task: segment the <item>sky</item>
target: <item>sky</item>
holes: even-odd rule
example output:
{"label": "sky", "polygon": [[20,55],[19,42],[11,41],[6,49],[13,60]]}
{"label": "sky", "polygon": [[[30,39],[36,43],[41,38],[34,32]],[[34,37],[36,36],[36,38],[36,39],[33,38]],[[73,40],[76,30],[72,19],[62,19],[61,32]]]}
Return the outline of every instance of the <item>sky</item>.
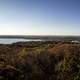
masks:
{"label": "sky", "polygon": [[80,0],[0,0],[0,35],[80,35]]}

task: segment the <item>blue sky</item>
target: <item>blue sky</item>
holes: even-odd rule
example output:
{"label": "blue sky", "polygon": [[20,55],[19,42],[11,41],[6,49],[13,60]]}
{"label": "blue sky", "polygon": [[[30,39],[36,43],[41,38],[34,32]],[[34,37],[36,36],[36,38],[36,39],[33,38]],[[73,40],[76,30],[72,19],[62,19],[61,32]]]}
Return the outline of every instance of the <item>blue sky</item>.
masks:
{"label": "blue sky", "polygon": [[0,35],[80,35],[80,0],[0,0]]}

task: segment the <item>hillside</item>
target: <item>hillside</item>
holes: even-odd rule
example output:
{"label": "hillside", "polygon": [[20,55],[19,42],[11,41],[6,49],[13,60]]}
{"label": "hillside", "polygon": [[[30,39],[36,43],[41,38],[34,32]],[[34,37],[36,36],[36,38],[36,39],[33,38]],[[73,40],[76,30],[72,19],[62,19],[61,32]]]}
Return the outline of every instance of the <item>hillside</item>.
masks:
{"label": "hillside", "polygon": [[47,41],[43,42],[21,42],[10,44],[0,44],[0,80],[80,80],[80,44],[73,43],[69,42],[55,41],[57,42],[53,41]]}

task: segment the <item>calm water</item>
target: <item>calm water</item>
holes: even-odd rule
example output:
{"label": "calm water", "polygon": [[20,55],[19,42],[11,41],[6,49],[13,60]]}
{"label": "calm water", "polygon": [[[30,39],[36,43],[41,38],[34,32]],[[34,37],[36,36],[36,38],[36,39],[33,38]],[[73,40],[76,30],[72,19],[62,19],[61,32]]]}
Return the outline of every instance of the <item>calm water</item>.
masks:
{"label": "calm water", "polygon": [[43,40],[37,39],[17,39],[13,38],[15,39],[11,38],[0,38],[0,44],[9,44],[13,43],[20,42],[33,41],[41,41]]}

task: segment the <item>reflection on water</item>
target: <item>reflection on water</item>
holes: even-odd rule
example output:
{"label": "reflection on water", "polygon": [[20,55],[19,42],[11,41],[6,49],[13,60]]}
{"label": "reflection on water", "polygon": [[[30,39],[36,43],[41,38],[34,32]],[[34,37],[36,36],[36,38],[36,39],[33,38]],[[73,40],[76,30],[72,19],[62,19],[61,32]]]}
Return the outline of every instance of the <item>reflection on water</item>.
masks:
{"label": "reflection on water", "polygon": [[17,39],[13,38],[15,39],[11,38],[0,38],[0,44],[9,44],[17,42],[21,42],[32,41],[43,41],[40,39]]}

